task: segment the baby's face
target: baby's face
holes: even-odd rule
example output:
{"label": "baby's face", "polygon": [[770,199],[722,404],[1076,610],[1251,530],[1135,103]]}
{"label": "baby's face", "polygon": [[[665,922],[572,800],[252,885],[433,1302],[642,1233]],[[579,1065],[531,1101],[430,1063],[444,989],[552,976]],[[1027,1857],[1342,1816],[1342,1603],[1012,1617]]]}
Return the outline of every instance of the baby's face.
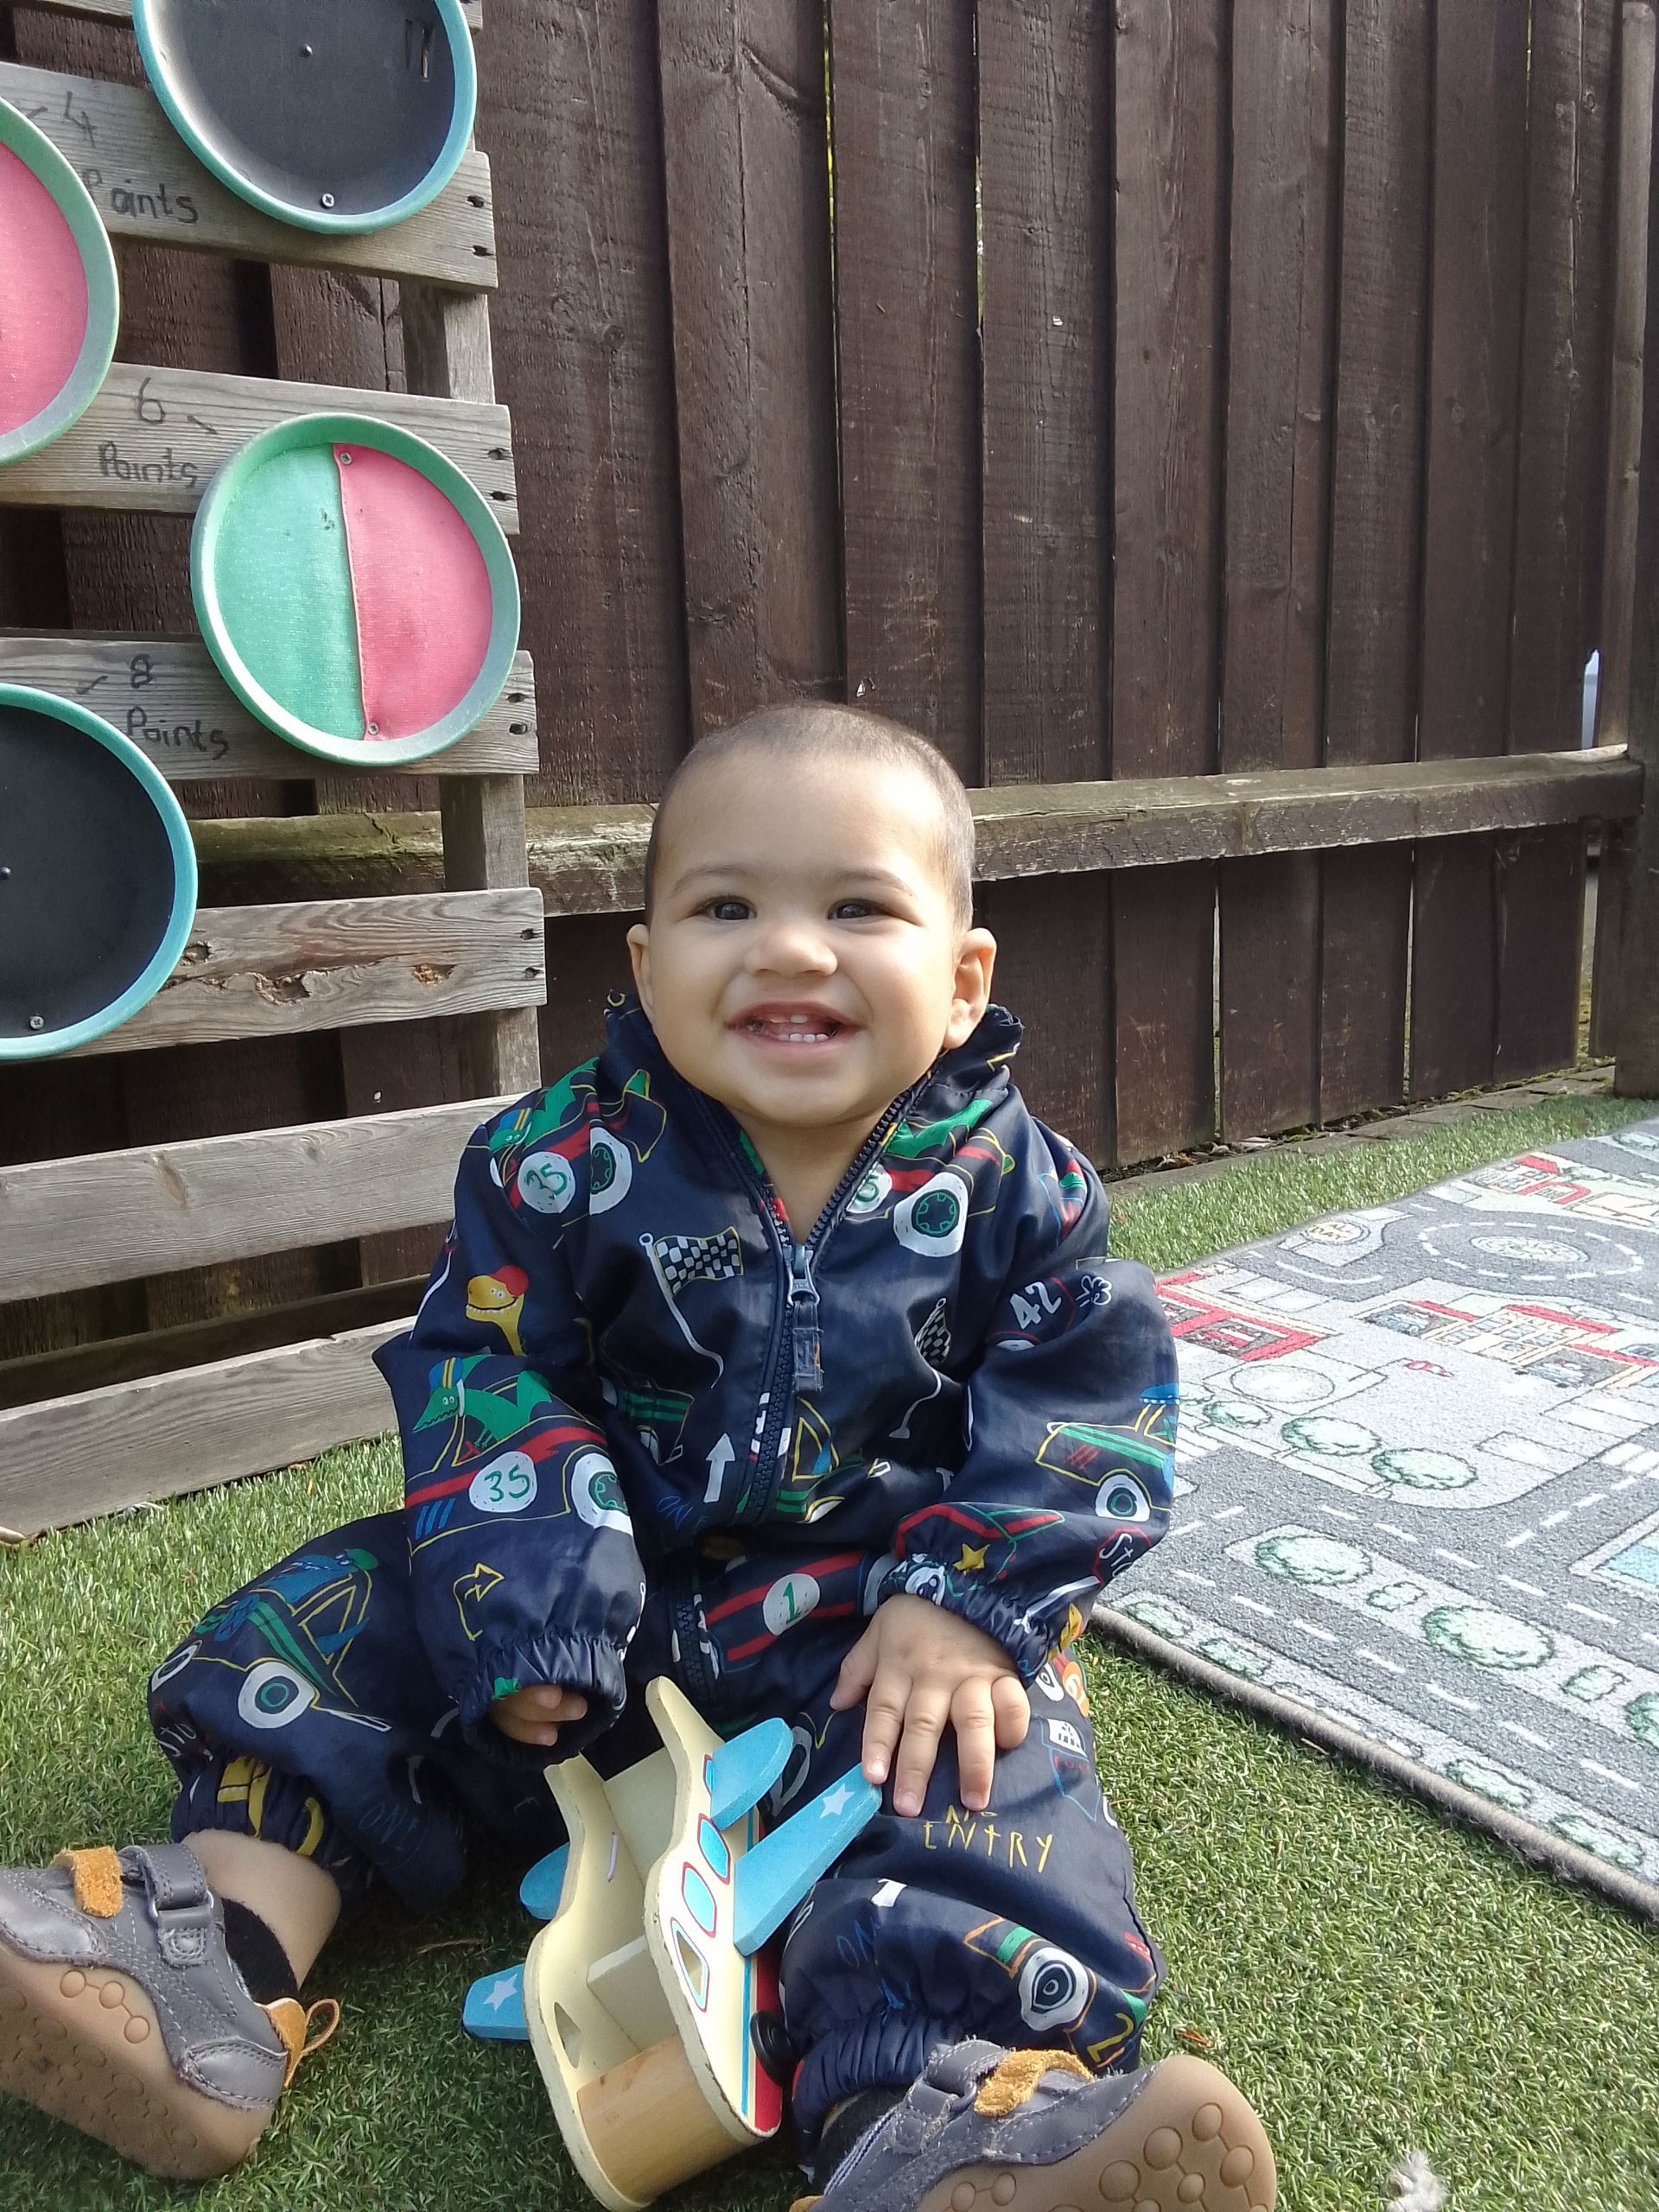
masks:
{"label": "baby's face", "polygon": [[652,921],[629,932],[637,985],[664,1051],[680,1075],[726,1105],[758,1143],[767,1131],[823,1131],[853,1145],[941,1052],[971,1034],[988,1003],[994,943],[983,931],[960,931],[938,858],[938,800],[924,774],[902,766],[856,773],[837,762],[735,760],[713,766],[679,793],[660,855]]}

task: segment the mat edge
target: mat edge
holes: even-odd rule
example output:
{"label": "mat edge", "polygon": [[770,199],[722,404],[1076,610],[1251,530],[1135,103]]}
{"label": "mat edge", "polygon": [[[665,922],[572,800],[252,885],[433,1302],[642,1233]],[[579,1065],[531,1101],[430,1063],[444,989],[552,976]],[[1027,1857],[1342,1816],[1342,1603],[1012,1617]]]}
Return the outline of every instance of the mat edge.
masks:
{"label": "mat edge", "polygon": [[1281,1694],[1238,1676],[1159,1635],[1116,1611],[1103,1596],[1091,1610],[1090,1626],[1133,1655],[1382,1777],[1468,1827],[1478,1829],[1531,1865],[1598,1891],[1638,1918],[1659,1926],[1659,1885],[1646,1882],[1382,1745]]}

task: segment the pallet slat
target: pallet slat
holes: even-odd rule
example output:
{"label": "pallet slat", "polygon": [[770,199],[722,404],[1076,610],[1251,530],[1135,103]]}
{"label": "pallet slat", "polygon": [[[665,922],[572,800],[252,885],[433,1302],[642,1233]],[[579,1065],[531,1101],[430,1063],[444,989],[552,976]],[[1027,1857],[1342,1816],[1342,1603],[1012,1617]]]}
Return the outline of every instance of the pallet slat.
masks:
{"label": "pallet slat", "polygon": [[0,471],[0,504],[181,513],[193,513],[219,465],[256,434],[302,413],[345,411],[366,415],[410,430],[438,448],[470,476],[509,532],[518,528],[508,410],[499,405],[312,385],[118,362],[81,420],[48,448]]}
{"label": "pallet slat", "polygon": [[180,964],[158,995],[119,1027],[65,1058],[463,1014],[542,1004],[546,990],[541,894],[531,888],[318,903],[237,906],[199,911]]}
{"label": "pallet slat", "polygon": [[392,1427],[390,1395],[370,1356],[408,1322],[377,1323],[339,1334],[0,1412],[0,1525],[26,1535],[306,1460],[334,1445],[378,1435]]}
{"label": "pallet slat", "polygon": [[[31,685],[85,704],[137,743],[169,783],[179,784],[255,776],[289,781],[313,781],[323,764],[256,721],[221,680],[204,645],[194,638],[100,638],[83,633],[31,636],[0,632],[0,681]],[[517,655],[505,690],[475,728],[442,753],[400,772],[406,776],[533,773],[537,759],[532,669],[527,653]],[[393,773],[378,766],[365,746],[365,772]]]}
{"label": "pallet slat", "polygon": [[389,228],[345,236],[315,232],[272,219],[229,190],[195,158],[149,89],[0,61],[0,96],[34,122],[77,170],[112,237],[280,263],[293,263],[392,276],[416,276],[470,289],[493,288],[497,279],[488,161],[476,150],[466,153],[454,179],[426,209]]}
{"label": "pallet slat", "polygon": [[[131,21],[131,0],[17,0],[17,4],[41,11],[69,14],[104,20]],[[483,0],[460,0],[469,25],[476,33],[483,22]]]}
{"label": "pallet slat", "polygon": [[498,1098],[53,1160],[0,1168],[0,1300],[41,1295],[393,1229],[419,1226],[448,1216],[458,1159],[473,1129],[511,1101]]}

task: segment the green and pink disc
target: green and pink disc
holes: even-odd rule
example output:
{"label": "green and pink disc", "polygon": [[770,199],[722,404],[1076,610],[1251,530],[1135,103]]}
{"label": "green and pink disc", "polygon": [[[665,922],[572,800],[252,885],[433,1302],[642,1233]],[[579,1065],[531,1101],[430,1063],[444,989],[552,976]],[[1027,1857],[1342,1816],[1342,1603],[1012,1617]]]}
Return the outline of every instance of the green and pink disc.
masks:
{"label": "green and pink disc", "polygon": [[475,725],[503,690],[518,643],[520,599],[512,560],[499,524],[472,481],[442,454],[410,434],[365,416],[321,414],[282,423],[260,435],[218,471],[199,510],[191,549],[196,613],[207,645],[226,683],[254,715],[299,746],[335,761],[385,768],[422,759],[455,741]]}
{"label": "green and pink disc", "polygon": [[79,419],[103,382],[112,357],[119,316],[118,276],[108,237],[90,195],[69,164],[45,137],[16,109],[0,101],[0,465],[15,461],[49,443]]}

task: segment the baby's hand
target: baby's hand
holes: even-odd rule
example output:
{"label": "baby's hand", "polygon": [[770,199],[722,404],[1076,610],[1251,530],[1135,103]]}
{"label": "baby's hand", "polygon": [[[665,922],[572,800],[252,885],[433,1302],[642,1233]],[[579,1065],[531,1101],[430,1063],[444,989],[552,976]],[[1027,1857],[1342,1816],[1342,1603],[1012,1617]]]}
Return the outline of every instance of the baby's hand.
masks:
{"label": "baby's hand", "polygon": [[557,1741],[560,1724],[573,1723],[586,1715],[586,1699],[580,1693],[551,1684],[521,1688],[493,1701],[490,1714],[497,1728],[510,1738],[528,1745],[549,1747]]}
{"label": "baby's hand", "polygon": [[956,1729],[961,1796],[965,1810],[982,1811],[988,1805],[995,1750],[1013,1748],[1023,1740],[1029,1723],[1029,1700],[1002,1647],[986,1633],[923,1599],[901,1592],[884,1601],[842,1664],[830,1705],[841,1711],[867,1699],[862,1761],[865,1776],[877,1786],[885,1782],[897,1746],[893,1806],[903,1816],[918,1815],[946,1720]]}

